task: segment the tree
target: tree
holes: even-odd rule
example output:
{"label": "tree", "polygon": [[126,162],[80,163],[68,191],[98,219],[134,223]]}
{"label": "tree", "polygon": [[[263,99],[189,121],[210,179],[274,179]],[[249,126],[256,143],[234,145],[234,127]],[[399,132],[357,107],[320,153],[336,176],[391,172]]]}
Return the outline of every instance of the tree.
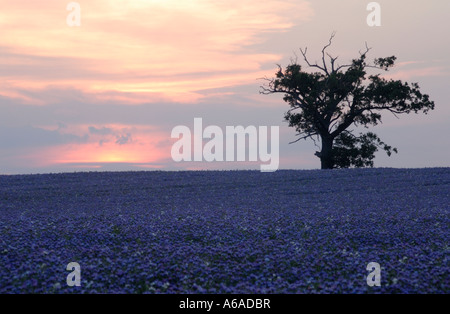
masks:
{"label": "tree", "polygon": [[414,112],[422,112],[426,114],[429,110],[433,110],[435,105],[426,94],[422,94],[418,84],[383,78],[380,73],[369,75],[366,71],[370,69],[387,70],[395,65],[396,56],[375,59],[373,63],[367,63],[366,58],[371,49],[366,45],[365,52],[360,52],[360,56],[347,65],[337,65],[338,57],[334,57],[327,52],[335,35],[333,33],[328,43],[323,47],[321,63],[311,63],[307,57],[307,48],[300,50],[306,65],[315,71],[304,71],[301,65],[294,60],[284,69],[279,65],[275,78],[263,78],[267,81],[261,88],[261,94],[269,94],[280,93],[284,94],[283,100],[289,104],[290,110],[285,113],[285,120],[296,129],[298,138],[293,143],[306,139],[321,140],[321,151],[314,154],[321,159],[321,169],[357,167],[373,167],[374,154],[380,147],[390,156],[393,152],[397,153],[397,149],[386,144],[375,134],[370,132],[356,136],[349,128],[353,126],[374,126],[381,122],[381,112],[386,111],[396,115]]}

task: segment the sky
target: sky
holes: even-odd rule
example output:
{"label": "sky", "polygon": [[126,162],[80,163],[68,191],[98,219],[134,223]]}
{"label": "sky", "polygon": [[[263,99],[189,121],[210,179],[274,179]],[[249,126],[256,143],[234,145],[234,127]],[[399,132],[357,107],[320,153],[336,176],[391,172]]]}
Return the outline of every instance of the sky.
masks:
{"label": "sky", "polygon": [[193,128],[194,118],[202,118],[204,126],[279,126],[280,169],[318,169],[321,161],[313,155],[318,149],[311,140],[288,144],[295,140],[295,131],[283,121],[284,114],[289,108],[280,95],[260,95],[261,78],[274,76],[278,64],[285,67],[306,46],[311,60],[318,60],[322,49],[334,31],[336,35],[329,51],[343,64],[358,56],[367,43],[372,48],[368,59],[396,55],[398,64],[383,76],[419,83],[422,92],[429,94],[437,108],[427,115],[403,115],[397,118],[387,113],[383,113],[383,124],[372,129],[384,142],[398,148],[399,152],[390,158],[380,151],[375,160],[375,167],[417,168],[450,166],[450,98],[447,92],[450,84],[450,43],[448,39],[450,2],[441,0],[419,1],[377,1],[381,8],[381,26],[368,26],[367,21],[369,1],[357,0],[286,0],[282,1],[230,0],[79,0],[81,26],[68,26],[67,18],[74,12],[66,9],[70,1],[54,0],[31,1],[25,0],[0,0],[0,174],[17,174],[86,171],[235,169],[259,169],[260,162],[173,162],[171,149],[176,139],[171,138],[172,128],[182,125]]}

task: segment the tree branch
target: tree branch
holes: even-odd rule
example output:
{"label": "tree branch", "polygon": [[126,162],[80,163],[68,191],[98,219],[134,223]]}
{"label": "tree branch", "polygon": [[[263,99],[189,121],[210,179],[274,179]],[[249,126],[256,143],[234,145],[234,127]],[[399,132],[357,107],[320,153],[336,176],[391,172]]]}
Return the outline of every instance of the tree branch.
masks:
{"label": "tree branch", "polygon": [[329,42],[329,43],[323,47],[322,52],[322,59],[324,70],[327,75],[329,75],[329,74],[325,59],[325,53],[326,49],[330,47],[332,45],[332,41],[336,34],[334,31],[330,37]]}
{"label": "tree branch", "polygon": [[304,51],[301,47],[300,49],[301,53],[302,54],[305,61],[308,66],[311,67],[317,68],[326,73],[327,73],[327,70],[324,68],[318,65],[317,62],[315,64],[311,64],[308,59],[307,56],[307,48],[308,50],[307,46]]}
{"label": "tree branch", "polygon": [[[300,137],[294,141],[293,141],[288,144],[293,144],[298,142],[304,139],[307,140],[305,139],[311,138],[314,142],[315,144],[315,141],[313,137],[313,136],[318,135],[320,135],[316,132],[310,132],[312,133],[308,133]],[[296,134],[296,136],[299,136],[305,133],[298,133],[300,134]]]}

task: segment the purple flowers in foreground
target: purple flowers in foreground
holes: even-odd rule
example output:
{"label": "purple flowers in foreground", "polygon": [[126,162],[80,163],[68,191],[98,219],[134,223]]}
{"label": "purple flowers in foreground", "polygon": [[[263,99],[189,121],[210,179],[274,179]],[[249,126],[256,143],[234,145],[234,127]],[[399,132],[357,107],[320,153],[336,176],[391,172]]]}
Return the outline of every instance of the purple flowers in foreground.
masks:
{"label": "purple flowers in foreground", "polygon": [[[450,293],[449,240],[450,168],[436,169],[353,169],[330,171],[280,171],[271,173],[248,171],[212,172],[161,172],[83,173],[23,176],[0,176],[0,293],[299,293]],[[381,287],[369,287],[365,281],[369,273],[365,268],[371,261],[381,264]],[[67,266],[71,261],[81,265],[81,287],[70,287],[66,285]]]}

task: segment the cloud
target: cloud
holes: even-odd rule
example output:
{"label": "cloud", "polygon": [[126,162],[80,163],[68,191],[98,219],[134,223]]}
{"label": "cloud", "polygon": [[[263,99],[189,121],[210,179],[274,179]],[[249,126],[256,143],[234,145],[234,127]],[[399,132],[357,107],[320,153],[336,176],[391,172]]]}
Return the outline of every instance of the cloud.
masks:
{"label": "cloud", "polygon": [[127,133],[128,134],[124,135],[117,136],[117,139],[115,143],[120,145],[124,145],[129,143],[132,142],[131,134]]}
{"label": "cloud", "polygon": [[385,74],[382,76],[388,79],[407,80],[416,79],[422,77],[440,77],[445,76],[450,77],[450,71],[446,67],[434,66],[426,67],[393,71],[391,73]]}
{"label": "cloud", "polygon": [[102,128],[97,128],[93,126],[89,126],[89,128],[88,129],[91,134],[105,135],[109,135],[113,133],[112,129],[111,128],[101,127]]}
{"label": "cloud", "polygon": [[163,100],[192,103],[209,96],[196,92],[201,90],[246,84],[265,73],[261,70],[264,64],[275,64],[282,56],[271,53],[261,53],[251,48],[255,44],[263,42],[270,34],[284,32],[311,17],[313,13],[307,1],[282,1],[230,0],[226,1],[202,0],[179,1],[171,0],[162,1],[96,0],[81,3],[82,27],[70,27],[66,26],[66,3],[55,0],[37,2],[0,0],[0,26],[2,30],[2,46],[0,50],[0,77],[8,82],[8,86],[0,86],[0,95],[20,97],[26,103],[46,104],[26,95],[25,91],[40,91],[52,86],[62,88],[75,88],[95,99],[102,101],[118,100],[127,103],[159,102]]}
{"label": "cloud", "polygon": [[[98,125],[92,126],[68,124],[63,130],[50,130],[51,127],[0,127],[0,164],[8,165],[8,169],[49,169],[88,169],[107,164],[127,164],[128,169],[134,165],[140,165],[145,168],[150,167],[157,167],[170,158],[170,152],[171,142],[167,141],[169,135],[155,127],[143,125],[112,125],[104,126]],[[89,135],[84,133],[90,129]],[[126,150],[121,146],[126,145]]]}
{"label": "cloud", "polygon": [[115,129],[107,127],[99,127],[89,126],[88,130],[90,134],[103,136],[102,137],[102,138],[99,142],[99,146],[103,146],[104,143],[108,143],[109,141],[106,137],[106,139],[103,137],[112,135],[116,137],[116,139],[115,143],[119,145],[123,145],[128,144],[132,142],[132,137],[130,133],[122,134],[117,134],[122,131],[113,130]]}
{"label": "cloud", "polygon": [[65,133],[61,133],[60,130],[47,130],[42,128],[29,126],[24,126],[8,127],[0,126],[0,149],[10,149],[24,147],[41,147],[41,148],[50,146],[61,145],[69,143],[83,143],[87,142],[89,137],[87,135],[81,136],[75,134]]}

